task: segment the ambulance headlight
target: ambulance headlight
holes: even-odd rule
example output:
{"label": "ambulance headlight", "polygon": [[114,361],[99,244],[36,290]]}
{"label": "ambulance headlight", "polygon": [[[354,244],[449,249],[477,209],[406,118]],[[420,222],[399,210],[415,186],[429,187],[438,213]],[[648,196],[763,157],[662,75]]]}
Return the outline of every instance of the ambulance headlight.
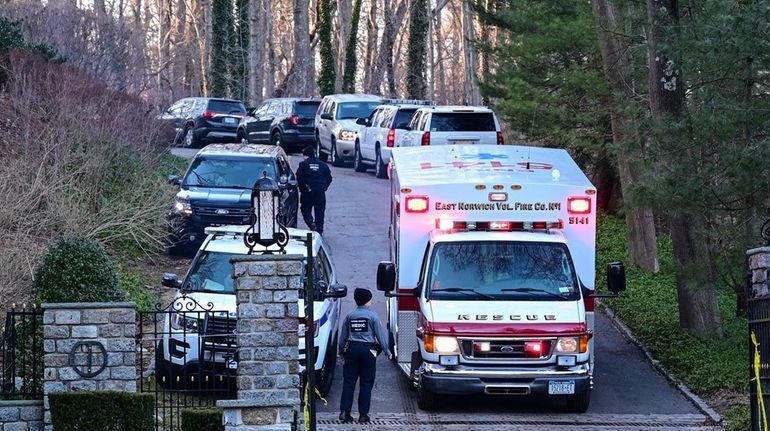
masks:
{"label": "ambulance headlight", "polygon": [[356,136],[357,135],[355,131],[346,130],[342,130],[339,134],[339,138],[340,140],[351,141],[355,140]]}
{"label": "ambulance headlight", "polygon": [[447,336],[437,336],[427,335],[425,341],[425,345],[426,351],[434,353],[445,354],[459,353],[459,346],[455,337]]}
{"label": "ambulance headlight", "polygon": [[555,352],[560,353],[583,353],[587,352],[588,342],[589,337],[586,335],[575,337],[560,337],[557,341],[556,345]]}

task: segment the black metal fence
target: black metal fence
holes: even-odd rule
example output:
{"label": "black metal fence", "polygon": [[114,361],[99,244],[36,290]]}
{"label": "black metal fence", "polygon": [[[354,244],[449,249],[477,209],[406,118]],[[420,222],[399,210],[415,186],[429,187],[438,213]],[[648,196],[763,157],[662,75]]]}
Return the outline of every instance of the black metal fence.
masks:
{"label": "black metal fence", "polygon": [[0,338],[0,399],[29,400],[39,400],[43,398],[43,315],[42,311],[34,307],[23,307],[19,309],[13,309],[6,314]]}
{"label": "black metal fence", "polygon": [[[753,289],[751,271],[747,275],[747,315],[750,339],[749,345],[750,382],[751,430],[756,431],[764,429],[763,422],[763,415],[770,415],[770,362],[770,295],[765,294],[766,292]],[[757,362],[757,352],[759,357]]]}
{"label": "black metal fence", "polygon": [[217,400],[235,398],[236,392],[235,380],[237,364],[235,356],[236,350],[236,319],[229,311],[215,310],[213,304],[201,304],[186,296],[181,296],[165,307],[157,306],[155,311],[140,312],[139,327],[137,333],[138,365],[141,378],[138,391],[153,394],[156,399],[156,430],[177,431],[181,426],[181,412],[186,409],[213,406]]}

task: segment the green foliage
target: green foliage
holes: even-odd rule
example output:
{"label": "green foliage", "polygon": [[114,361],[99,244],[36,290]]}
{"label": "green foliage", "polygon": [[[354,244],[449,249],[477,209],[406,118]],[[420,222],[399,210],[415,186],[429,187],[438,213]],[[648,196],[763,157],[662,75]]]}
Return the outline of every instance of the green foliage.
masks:
{"label": "green foliage", "polygon": [[362,0],[355,0],[352,13],[350,34],[347,43],[346,50],[345,65],[343,77],[343,92],[348,93],[355,93],[355,86],[357,59],[357,37],[361,10]]}
{"label": "green foliage", "polygon": [[248,59],[249,39],[250,35],[249,30],[249,0],[235,0],[236,9],[235,16],[235,29],[232,48],[231,46],[232,76],[232,96],[237,99],[244,100],[248,98],[248,86],[249,72]]}
{"label": "green foliage", "polygon": [[221,409],[213,408],[207,408],[203,409],[188,409],[182,411],[181,424],[181,431],[224,431],[224,426],[222,423],[222,417],[223,413]]}
{"label": "green foliage", "polygon": [[156,293],[151,290],[145,274],[136,270],[124,269],[120,269],[118,273],[121,285],[125,291],[128,300],[136,303],[138,311],[152,311],[154,304],[158,303],[158,297]]}
{"label": "green foliage", "polygon": [[746,431],[751,429],[751,415],[748,406],[740,405],[732,408],[725,414],[725,418],[729,421],[729,426],[727,427],[727,431]]}
{"label": "green foliage", "polygon": [[126,295],[121,285],[115,266],[103,248],[98,244],[82,237],[71,236],[59,239],[49,248],[35,274],[34,290],[37,302],[112,302],[125,300]]}
{"label": "green foliage", "polygon": [[491,63],[497,65],[489,75],[480,77],[480,87],[483,95],[492,99],[498,114],[515,130],[551,146],[568,148],[581,166],[592,168],[608,157],[607,144],[611,139],[611,134],[607,101],[609,94],[602,70],[602,65],[590,2],[551,0],[524,2],[510,0],[488,7],[486,1],[478,0],[473,5],[483,23],[497,28],[511,42],[495,46],[481,44],[479,51],[487,53]]}
{"label": "green foliage", "polygon": [[234,38],[234,24],[232,0],[212,0],[212,30],[211,63],[211,97],[228,97],[230,94],[229,90],[230,68],[233,63],[232,58],[232,42]]}
{"label": "green foliage", "polygon": [[323,96],[335,93],[336,68],[335,64],[334,51],[332,45],[332,13],[331,9],[332,7],[331,0],[319,0],[318,32],[320,40],[320,46],[319,50],[321,63],[321,66],[318,78],[318,83],[321,96]]}
{"label": "green foliage", "polygon": [[58,431],[151,431],[155,429],[154,416],[155,399],[151,394],[137,393],[105,392],[65,392],[63,393],[51,393],[49,397],[52,425]]}
{"label": "green foliage", "polygon": [[49,60],[60,63],[65,59],[59,55],[56,49],[49,45],[42,43],[32,43],[25,40],[21,27],[21,21],[12,20],[6,17],[0,17],[0,52],[5,52],[10,49],[15,48],[24,49],[41,55]]}
{"label": "green foliage", "polygon": [[427,62],[426,64],[429,25],[428,6],[427,0],[413,0],[410,5],[410,20],[409,35],[407,53],[407,73],[406,82],[408,97],[414,99],[425,99],[427,90],[426,77]]}
{"label": "green foliage", "polygon": [[[745,319],[736,317],[734,294],[727,289],[720,290],[719,296],[725,339],[697,338],[679,327],[674,259],[671,242],[667,235],[661,235],[658,246],[661,269],[658,274],[652,274],[636,268],[626,268],[628,290],[619,298],[604,301],[631,329],[662,363],[696,392],[709,393],[722,389],[733,390],[745,390],[747,383],[747,364],[744,352],[748,351]],[[597,288],[606,289],[606,266],[610,261],[627,261],[626,226],[622,220],[611,216],[600,216],[597,234]]]}

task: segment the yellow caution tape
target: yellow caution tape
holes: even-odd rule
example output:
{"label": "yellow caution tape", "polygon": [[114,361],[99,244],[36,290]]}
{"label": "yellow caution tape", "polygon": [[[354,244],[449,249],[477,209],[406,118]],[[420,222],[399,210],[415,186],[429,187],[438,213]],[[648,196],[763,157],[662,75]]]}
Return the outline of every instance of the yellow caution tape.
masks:
{"label": "yellow caution tape", "polygon": [[[304,408],[304,416],[305,430],[309,429],[310,416],[309,389],[309,385],[306,383],[304,386],[304,401],[305,399]],[[315,387],[315,392],[317,397],[325,404],[323,405],[328,405],[327,401],[321,394],[319,390]]]}
{"label": "yellow caution tape", "polygon": [[751,334],[751,339],[754,346],[754,367],[755,377],[757,384],[757,389],[758,409],[761,414],[763,428],[761,429],[764,431],[768,431],[768,424],[762,391],[762,387],[760,375],[761,361],[758,347],[760,346],[753,331]]}

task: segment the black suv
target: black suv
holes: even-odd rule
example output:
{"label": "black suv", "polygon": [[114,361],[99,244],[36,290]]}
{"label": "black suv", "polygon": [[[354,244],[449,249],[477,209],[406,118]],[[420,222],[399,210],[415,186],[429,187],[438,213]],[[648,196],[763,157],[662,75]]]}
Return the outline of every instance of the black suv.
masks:
{"label": "black suv", "polygon": [[246,114],[245,106],[241,101],[228,99],[208,98],[185,98],[176,102],[165,112],[157,118],[172,124],[176,131],[174,143],[187,147],[197,147],[207,143],[218,142],[236,142],[238,123]]}
{"label": "black suv", "polygon": [[168,182],[180,187],[168,216],[170,233],[168,252],[172,254],[182,254],[197,249],[205,238],[204,229],[209,226],[228,225],[246,225],[250,220],[252,186],[265,172],[277,182],[282,192],[280,212],[283,224],[288,227],[297,227],[298,195],[297,181],[286,154],[280,147],[263,145],[237,144],[212,144],[199,151],[191,162],[184,177],[170,176]]}
{"label": "black suv", "polygon": [[268,99],[242,119],[238,127],[238,142],[268,144],[283,146],[286,151],[293,149],[300,149],[309,145],[315,145],[314,128],[314,119],[320,103],[318,99],[292,98],[278,98],[276,99]]}

